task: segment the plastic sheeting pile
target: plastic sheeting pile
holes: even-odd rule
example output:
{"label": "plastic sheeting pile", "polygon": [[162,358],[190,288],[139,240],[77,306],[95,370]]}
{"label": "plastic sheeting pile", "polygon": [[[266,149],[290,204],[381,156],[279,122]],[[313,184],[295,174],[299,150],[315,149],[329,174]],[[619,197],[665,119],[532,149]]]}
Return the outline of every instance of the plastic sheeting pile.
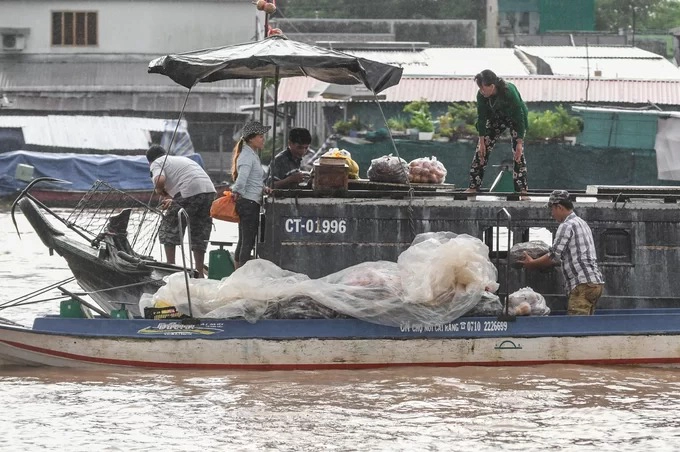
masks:
{"label": "plastic sheeting pile", "polygon": [[[284,270],[269,261],[258,259],[249,261],[230,276],[221,280],[190,280],[192,314],[196,317],[219,318],[243,318],[252,322],[266,318],[320,318],[351,317],[389,326],[398,326],[407,322],[416,322],[426,325],[436,325],[452,321],[474,308],[486,292],[494,292],[498,289],[497,270],[488,258],[488,247],[478,239],[465,234],[457,235],[450,232],[418,234],[409,248],[400,255],[397,262],[380,261],[362,263],[318,279],[313,280],[305,275]],[[182,312],[188,313],[185,279],[181,272],[167,277],[167,283],[152,297],[153,303],[167,303],[175,306]]]}

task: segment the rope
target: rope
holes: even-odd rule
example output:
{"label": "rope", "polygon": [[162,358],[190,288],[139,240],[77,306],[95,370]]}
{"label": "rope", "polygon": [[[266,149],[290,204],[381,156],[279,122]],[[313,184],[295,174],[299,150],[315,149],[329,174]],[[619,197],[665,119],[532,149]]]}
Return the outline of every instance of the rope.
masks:
{"label": "rope", "polygon": [[[395,153],[399,161],[401,169],[404,174],[408,190],[408,204],[407,209],[410,231],[412,235],[412,240],[416,235],[416,230],[413,215],[413,208],[412,203],[413,201],[414,189],[410,182],[408,175],[403,165],[401,165],[401,158],[391,131],[388,126],[388,131],[391,143]],[[375,102],[377,105],[385,124],[387,124],[387,120],[386,117],[375,92],[373,92]]]}
{"label": "rope", "polygon": [[[75,277],[71,277],[66,279],[59,282],[54,283],[45,287],[5,302],[0,305],[0,309],[18,306],[24,304],[24,302],[31,298],[44,293],[57,287],[62,285],[67,284],[75,280]],[[43,300],[46,301],[52,301],[50,300]]]}

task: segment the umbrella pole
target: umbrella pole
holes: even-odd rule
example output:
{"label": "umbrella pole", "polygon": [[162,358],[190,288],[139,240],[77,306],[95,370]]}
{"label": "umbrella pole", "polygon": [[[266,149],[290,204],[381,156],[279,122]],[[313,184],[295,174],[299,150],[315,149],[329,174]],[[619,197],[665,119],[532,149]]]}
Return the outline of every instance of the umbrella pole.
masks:
{"label": "umbrella pole", "polygon": [[[261,82],[260,103],[260,123],[264,124],[264,108],[265,86],[265,78],[263,77]],[[265,40],[268,37],[269,19],[269,14],[265,13],[265,16],[263,24],[263,36]]]}
{"label": "umbrella pole", "polygon": [[279,66],[277,66],[275,71],[274,96],[274,117],[272,131],[273,131],[272,146],[272,154],[270,162],[270,173],[271,177],[269,178],[270,188],[273,188],[273,183],[275,171],[275,160],[277,128],[278,110],[278,99],[279,77]]}

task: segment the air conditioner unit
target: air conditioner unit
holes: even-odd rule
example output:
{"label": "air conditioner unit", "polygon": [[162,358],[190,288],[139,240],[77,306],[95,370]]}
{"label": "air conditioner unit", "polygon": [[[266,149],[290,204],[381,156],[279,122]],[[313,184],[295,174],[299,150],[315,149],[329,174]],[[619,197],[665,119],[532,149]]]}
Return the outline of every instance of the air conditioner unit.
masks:
{"label": "air conditioner unit", "polygon": [[26,38],[24,34],[14,33],[2,33],[2,51],[20,51],[24,50],[26,43]]}

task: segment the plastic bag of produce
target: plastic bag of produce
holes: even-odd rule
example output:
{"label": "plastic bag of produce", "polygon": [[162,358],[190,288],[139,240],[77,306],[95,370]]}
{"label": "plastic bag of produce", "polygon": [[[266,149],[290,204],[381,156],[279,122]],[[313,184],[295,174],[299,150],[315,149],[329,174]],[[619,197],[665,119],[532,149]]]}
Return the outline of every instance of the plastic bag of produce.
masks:
{"label": "plastic bag of produce", "polygon": [[433,156],[414,159],[409,164],[409,180],[413,183],[424,183],[439,184],[444,183],[447,173],[447,171],[443,164],[437,160],[437,158]]}
{"label": "plastic bag of produce", "polygon": [[390,154],[372,160],[369,168],[367,172],[367,176],[370,181],[396,183],[406,183],[408,179],[408,165],[405,160],[401,159]]}
{"label": "plastic bag of produce", "polygon": [[513,293],[508,296],[508,313],[511,315],[550,315],[550,309],[547,305],[545,299],[541,294],[537,293],[530,287],[525,287]]}
{"label": "plastic bag of produce", "polygon": [[531,258],[536,259],[546,254],[550,251],[550,246],[544,242],[539,240],[540,241],[531,241],[518,243],[511,247],[509,254],[509,261],[512,267],[517,268],[523,267],[520,261],[524,259],[524,253],[526,252]]}

